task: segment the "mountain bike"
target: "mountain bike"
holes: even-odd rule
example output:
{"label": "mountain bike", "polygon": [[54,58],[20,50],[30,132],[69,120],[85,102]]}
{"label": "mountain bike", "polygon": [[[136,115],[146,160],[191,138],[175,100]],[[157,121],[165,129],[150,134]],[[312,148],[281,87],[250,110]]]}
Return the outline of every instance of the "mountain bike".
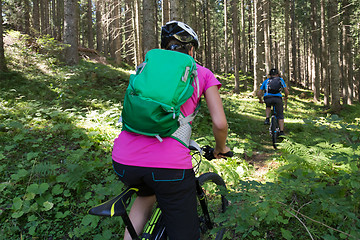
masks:
{"label": "mountain bike", "polygon": [[[198,202],[198,214],[200,223],[201,239],[210,239],[209,237],[210,231],[214,229],[216,233],[215,239],[218,240],[223,239],[226,229],[222,225],[222,224],[216,221],[217,217],[222,213],[224,213],[229,203],[223,194],[218,190],[226,190],[226,186],[224,181],[218,174],[211,172],[207,172],[196,178],[196,191]],[[131,199],[138,190],[138,189],[128,187],[117,196],[110,200],[90,209],[89,214],[100,216],[120,216],[133,239],[144,240],[167,240],[165,223],[162,217],[161,209],[157,205],[154,209],[151,218],[147,223],[142,234],[138,236],[131,221],[128,216],[127,209],[131,202]],[[192,157],[194,164],[193,168],[196,174],[199,172],[200,165],[203,157],[209,160],[215,159],[213,153],[214,149],[209,146],[199,148],[189,147],[192,151]],[[224,158],[233,156],[233,152],[222,154]]]}
{"label": "mountain bike", "polygon": [[272,141],[274,149],[277,149],[277,139],[279,135],[280,130],[278,120],[276,114],[276,112],[275,105],[273,105],[271,118],[270,121],[269,131],[272,138]]}

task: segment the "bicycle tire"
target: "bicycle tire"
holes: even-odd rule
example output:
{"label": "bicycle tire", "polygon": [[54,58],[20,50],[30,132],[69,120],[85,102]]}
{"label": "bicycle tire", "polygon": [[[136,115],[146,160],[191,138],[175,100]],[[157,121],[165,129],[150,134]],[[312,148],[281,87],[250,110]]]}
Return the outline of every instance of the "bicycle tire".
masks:
{"label": "bicycle tire", "polygon": [[[204,192],[207,203],[207,208],[212,222],[222,213],[224,213],[228,205],[228,202],[225,197],[221,194],[217,193],[220,185],[226,189],[225,181],[216,173],[208,172],[210,173],[205,173],[198,177],[198,181]],[[200,222],[200,227],[202,231],[201,239],[210,239],[209,234],[210,236],[210,229],[206,226],[204,214],[203,210],[201,208],[198,210]],[[215,224],[215,229],[220,229],[216,233],[215,240],[219,240],[223,239],[226,229],[220,225]]]}
{"label": "bicycle tire", "polygon": [[270,130],[270,134],[271,132],[273,147],[276,149],[277,148],[276,143],[277,143],[278,131],[277,120],[275,116],[274,115],[271,117]]}

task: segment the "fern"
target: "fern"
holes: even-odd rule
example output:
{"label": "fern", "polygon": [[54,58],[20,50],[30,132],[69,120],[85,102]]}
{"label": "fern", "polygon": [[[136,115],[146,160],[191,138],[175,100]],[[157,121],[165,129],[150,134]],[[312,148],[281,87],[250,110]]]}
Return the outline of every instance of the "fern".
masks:
{"label": "fern", "polygon": [[39,176],[40,177],[47,177],[56,175],[56,171],[59,167],[59,165],[58,164],[54,164],[50,162],[42,162],[37,164],[36,164],[33,169],[33,172],[34,174]]}

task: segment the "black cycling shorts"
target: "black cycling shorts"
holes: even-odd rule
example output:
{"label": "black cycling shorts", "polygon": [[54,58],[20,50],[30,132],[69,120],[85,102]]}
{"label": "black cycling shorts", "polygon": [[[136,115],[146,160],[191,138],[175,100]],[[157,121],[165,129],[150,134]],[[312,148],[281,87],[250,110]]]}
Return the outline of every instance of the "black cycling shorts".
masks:
{"label": "black cycling shorts", "polygon": [[193,169],[176,169],[154,168],[141,167],[124,165],[113,161],[113,167],[119,178],[124,184],[130,187],[134,187],[139,189],[138,196],[145,196],[156,195],[157,201],[163,213],[165,219],[166,231],[170,240],[199,240],[200,236],[199,221],[197,213],[196,187],[195,182],[195,175]]}
{"label": "black cycling shorts", "polygon": [[271,96],[267,96],[263,98],[267,108],[272,108],[270,107],[275,106],[276,117],[279,119],[284,119],[283,110],[283,104],[282,97]]}

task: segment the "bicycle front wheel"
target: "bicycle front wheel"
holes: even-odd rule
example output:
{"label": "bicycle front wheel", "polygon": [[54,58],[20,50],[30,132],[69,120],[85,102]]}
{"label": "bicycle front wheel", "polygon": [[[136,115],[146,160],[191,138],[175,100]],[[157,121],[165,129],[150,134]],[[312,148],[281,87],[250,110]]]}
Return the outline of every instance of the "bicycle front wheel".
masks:
{"label": "bicycle front wheel", "polygon": [[220,188],[226,188],[225,182],[218,174],[209,172],[201,175],[198,179],[199,183],[201,187],[201,193],[198,197],[199,199],[199,203],[198,212],[200,221],[201,233],[201,239],[214,239],[218,240],[223,239],[224,234],[226,229],[217,221],[222,213],[224,213],[228,205],[228,201],[226,199],[223,195],[219,193]]}

